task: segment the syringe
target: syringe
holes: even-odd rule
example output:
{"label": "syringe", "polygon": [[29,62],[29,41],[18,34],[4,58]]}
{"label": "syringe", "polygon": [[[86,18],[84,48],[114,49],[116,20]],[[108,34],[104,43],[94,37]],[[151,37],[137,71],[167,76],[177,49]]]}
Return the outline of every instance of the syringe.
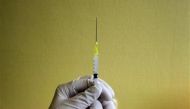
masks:
{"label": "syringe", "polygon": [[98,61],[99,55],[98,42],[98,35],[97,37],[98,33],[97,35],[98,29],[97,31],[98,25],[98,19],[96,16],[96,32],[95,45],[94,55],[93,60],[93,73],[94,79],[98,78],[98,70],[99,66],[98,68],[99,63],[99,59]]}

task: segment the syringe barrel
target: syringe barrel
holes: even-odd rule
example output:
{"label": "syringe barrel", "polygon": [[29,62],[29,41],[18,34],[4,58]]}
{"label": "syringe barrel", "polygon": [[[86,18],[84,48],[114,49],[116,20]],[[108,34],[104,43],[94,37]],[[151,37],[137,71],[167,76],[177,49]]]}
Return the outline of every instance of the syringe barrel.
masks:
{"label": "syringe barrel", "polygon": [[98,74],[99,62],[98,57],[99,59],[98,55],[95,55],[93,59],[93,72],[94,78],[98,78]]}

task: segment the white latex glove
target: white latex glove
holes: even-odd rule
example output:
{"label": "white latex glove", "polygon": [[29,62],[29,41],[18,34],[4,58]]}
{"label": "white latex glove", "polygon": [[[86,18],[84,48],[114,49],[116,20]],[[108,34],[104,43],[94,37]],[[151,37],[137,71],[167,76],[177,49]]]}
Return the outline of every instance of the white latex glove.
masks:
{"label": "white latex glove", "polygon": [[98,100],[101,102],[103,109],[116,109],[117,107],[117,102],[115,98],[115,94],[112,88],[110,87],[112,86],[110,86],[104,81],[100,79],[98,79],[98,81],[102,87],[102,91],[100,96]]}
{"label": "white latex glove", "polygon": [[97,80],[95,83],[92,78],[93,77],[87,76],[89,77],[83,77],[77,80],[72,81],[68,83],[61,85],[58,86],[55,93],[53,100],[49,108],[50,109],[91,109],[116,109],[116,106],[114,105],[113,98],[114,94],[113,91],[109,85],[102,80]]}

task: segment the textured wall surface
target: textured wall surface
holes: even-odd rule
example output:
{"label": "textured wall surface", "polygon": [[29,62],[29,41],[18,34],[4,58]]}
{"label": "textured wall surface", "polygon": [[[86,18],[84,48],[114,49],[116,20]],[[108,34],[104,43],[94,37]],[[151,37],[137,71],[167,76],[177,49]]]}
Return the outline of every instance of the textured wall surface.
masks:
{"label": "textured wall surface", "polygon": [[119,104],[119,109],[190,109],[190,25],[190,4],[189,0],[1,0],[0,11],[0,25],[1,29],[0,38],[0,77],[1,109],[47,109],[51,101],[55,89],[57,85],[74,79],[81,75],[87,75],[92,73],[92,61],[95,32],[95,17],[99,16],[100,61],[100,77],[105,80],[114,88]]}

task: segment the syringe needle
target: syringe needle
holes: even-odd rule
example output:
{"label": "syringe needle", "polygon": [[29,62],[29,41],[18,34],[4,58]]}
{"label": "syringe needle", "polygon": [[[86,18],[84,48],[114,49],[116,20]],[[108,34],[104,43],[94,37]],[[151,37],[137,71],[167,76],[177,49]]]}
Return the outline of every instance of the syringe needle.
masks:
{"label": "syringe needle", "polygon": [[98,35],[97,37],[98,33],[97,35],[98,29],[97,31],[98,25],[98,17],[96,17],[96,42],[98,42]]}

